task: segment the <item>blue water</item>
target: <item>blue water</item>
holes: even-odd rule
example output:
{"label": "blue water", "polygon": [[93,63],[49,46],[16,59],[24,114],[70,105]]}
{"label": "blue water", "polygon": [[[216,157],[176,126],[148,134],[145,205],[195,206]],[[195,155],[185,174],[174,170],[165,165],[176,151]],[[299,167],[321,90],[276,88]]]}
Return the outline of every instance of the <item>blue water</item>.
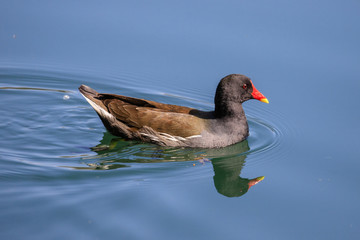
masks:
{"label": "blue water", "polygon": [[[360,113],[358,103],[360,84],[360,3],[356,1],[204,1],[173,2],[156,0],[149,2],[119,1],[12,1],[0,2],[0,239],[358,239],[360,235],[359,204]],[[195,149],[167,148],[118,138],[107,133],[97,115],[77,91],[79,84],[86,84],[101,92],[113,93],[206,110],[212,110],[215,89],[220,79],[231,72],[250,76],[254,84],[269,100],[270,104],[250,100],[244,104],[250,128],[250,136],[246,141],[221,149]],[[248,180],[265,175],[264,180],[248,189]]]}

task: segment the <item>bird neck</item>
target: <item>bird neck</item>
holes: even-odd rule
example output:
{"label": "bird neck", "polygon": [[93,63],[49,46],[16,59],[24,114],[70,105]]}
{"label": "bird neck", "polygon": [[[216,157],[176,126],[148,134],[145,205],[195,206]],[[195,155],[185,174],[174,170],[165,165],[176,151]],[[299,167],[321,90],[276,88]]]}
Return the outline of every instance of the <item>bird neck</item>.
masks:
{"label": "bird neck", "polygon": [[242,106],[241,103],[231,102],[225,102],[227,103],[217,104],[215,106],[215,114],[216,118],[238,118],[245,117],[245,114]]}

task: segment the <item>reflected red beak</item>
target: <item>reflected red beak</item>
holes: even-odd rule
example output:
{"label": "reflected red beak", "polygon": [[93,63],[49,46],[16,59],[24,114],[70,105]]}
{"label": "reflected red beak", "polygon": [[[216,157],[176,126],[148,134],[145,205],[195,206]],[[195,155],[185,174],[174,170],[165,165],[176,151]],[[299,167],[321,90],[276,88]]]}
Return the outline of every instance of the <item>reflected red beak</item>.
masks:
{"label": "reflected red beak", "polygon": [[264,176],[260,176],[262,177],[258,177],[250,180],[248,184],[249,185],[249,189],[253,186],[258,183],[264,179]]}
{"label": "reflected red beak", "polygon": [[251,82],[253,90],[252,95],[253,98],[265,103],[269,103],[268,99],[260,92],[256,89],[252,82]]}

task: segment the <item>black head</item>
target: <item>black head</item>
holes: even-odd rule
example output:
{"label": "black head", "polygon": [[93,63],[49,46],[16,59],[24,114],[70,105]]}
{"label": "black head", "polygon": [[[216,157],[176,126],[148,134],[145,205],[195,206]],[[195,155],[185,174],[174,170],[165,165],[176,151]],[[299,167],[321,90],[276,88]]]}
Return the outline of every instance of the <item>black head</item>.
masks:
{"label": "black head", "polygon": [[232,74],[223,78],[218,85],[216,92],[215,99],[215,114],[222,116],[230,114],[234,111],[235,115],[237,110],[242,111],[241,103],[242,103],[250,99],[257,99],[264,102],[268,102],[266,98],[254,87],[251,81],[247,76],[239,74]]}
{"label": "black head", "polygon": [[221,79],[220,83],[218,85],[216,92],[215,100],[215,104],[224,101],[232,101],[237,103],[241,103],[252,98],[252,84],[250,78],[244,75],[238,74],[231,74]]}

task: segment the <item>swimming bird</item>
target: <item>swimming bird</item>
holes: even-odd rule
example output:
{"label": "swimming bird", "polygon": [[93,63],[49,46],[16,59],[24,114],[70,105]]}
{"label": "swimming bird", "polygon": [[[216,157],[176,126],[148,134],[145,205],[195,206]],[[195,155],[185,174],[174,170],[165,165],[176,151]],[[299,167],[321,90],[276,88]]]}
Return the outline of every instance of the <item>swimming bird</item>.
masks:
{"label": "swimming bird", "polygon": [[79,87],[80,92],[97,113],[106,128],[111,134],[128,139],[135,140],[157,144],[162,146],[181,147],[210,148],[216,148],[228,146],[242,141],[248,137],[249,133],[249,128],[243,108],[242,103],[251,99],[255,99],[268,103],[267,98],[255,88],[251,80],[247,76],[239,74],[231,74],[221,79],[217,87],[215,97],[215,107],[214,111],[203,111],[192,108],[181,106],[161,103],[153,101],[114,94],[99,93],[93,89],[85,85]]}

